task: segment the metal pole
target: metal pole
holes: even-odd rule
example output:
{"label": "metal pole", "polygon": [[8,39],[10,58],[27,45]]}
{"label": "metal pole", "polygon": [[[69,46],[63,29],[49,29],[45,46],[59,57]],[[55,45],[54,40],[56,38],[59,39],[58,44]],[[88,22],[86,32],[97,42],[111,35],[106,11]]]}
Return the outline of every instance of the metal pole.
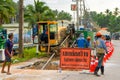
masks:
{"label": "metal pole", "polygon": [[[45,68],[55,55],[55,51],[46,63],[41,69],[41,70],[45,69]],[[64,43],[69,37],[69,34],[64,41],[60,44],[61,47]]]}
{"label": "metal pole", "polygon": [[81,27],[83,25],[82,22],[82,0],[80,0],[80,19],[81,25],[80,23]]}
{"label": "metal pole", "polygon": [[54,56],[55,54],[54,52],[52,55],[46,63],[41,69],[42,71],[44,69]]}
{"label": "metal pole", "polygon": [[77,31],[79,27],[79,0],[76,0],[76,4],[77,8],[76,12],[77,16],[76,14],[77,21],[76,26],[77,24]]}
{"label": "metal pole", "polygon": [[75,11],[73,11],[74,21],[73,19],[75,25]]}

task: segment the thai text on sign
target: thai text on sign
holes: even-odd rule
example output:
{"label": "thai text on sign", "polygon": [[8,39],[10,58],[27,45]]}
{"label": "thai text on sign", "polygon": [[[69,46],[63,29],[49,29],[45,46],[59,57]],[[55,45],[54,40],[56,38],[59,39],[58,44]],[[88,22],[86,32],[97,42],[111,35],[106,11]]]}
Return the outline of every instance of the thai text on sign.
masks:
{"label": "thai text on sign", "polygon": [[90,60],[91,50],[87,48],[62,48],[60,54],[60,67],[66,69],[89,69],[90,67]]}

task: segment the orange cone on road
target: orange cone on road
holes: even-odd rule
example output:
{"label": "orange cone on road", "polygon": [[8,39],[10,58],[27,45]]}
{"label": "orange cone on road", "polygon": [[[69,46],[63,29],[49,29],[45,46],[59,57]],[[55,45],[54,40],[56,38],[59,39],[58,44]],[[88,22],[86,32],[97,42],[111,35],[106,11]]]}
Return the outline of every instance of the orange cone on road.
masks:
{"label": "orange cone on road", "polygon": [[95,61],[94,56],[91,56],[91,63],[90,68],[90,72],[94,72],[95,68]]}
{"label": "orange cone on road", "polygon": [[98,57],[96,57],[95,62],[95,68],[98,64]]}
{"label": "orange cone on road", "polygon": [[104,61],[105,63],[107,59],[107,55],[105,53],[104,57]]}

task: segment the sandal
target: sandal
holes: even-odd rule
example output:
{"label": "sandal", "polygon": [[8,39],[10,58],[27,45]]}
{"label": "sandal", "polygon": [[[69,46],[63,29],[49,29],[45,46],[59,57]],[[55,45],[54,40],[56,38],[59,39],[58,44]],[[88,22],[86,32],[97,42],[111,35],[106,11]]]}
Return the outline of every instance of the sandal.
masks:
{"label": "sandal", "polygon": [[1,71],[1,73],[6,73],[6,71]]}
{"label": "sandal", "polygon": [[12,74],[8,72],[7,75],[11,75]]}

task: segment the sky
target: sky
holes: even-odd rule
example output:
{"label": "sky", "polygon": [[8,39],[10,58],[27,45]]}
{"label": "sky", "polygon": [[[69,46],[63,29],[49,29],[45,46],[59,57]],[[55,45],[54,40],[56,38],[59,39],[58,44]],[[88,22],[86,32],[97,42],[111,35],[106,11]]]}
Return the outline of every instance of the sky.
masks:
{"label": "sky", "polygon": [[[113,11],[116,7],[120,9],[120,0],[85,0],[86,6],[90,11],[95,11],[99,13],[100,12],[105,12],[106,9],[110,9],[108,10]],[[56,10],[56,9],[60,11],[63,10],[66,12],[69,12],[72,16],[74,14],[72,10],[71,12],[71,6],[70,8],[71,4],[75,4],[76,3],[71,1],[73,0],[40,0],[46,3],[46,5],[50,7],[51,9]],[[34,0],[24,0],[24,5],[31,4],[35,3],[34,2]],[[14,0],[16,2],[19,0]]]}
{"label": "sky", "polygon": [[[120,0],[85,0],[87,8],[88,8],[92,11],[103,12],[107,9],[111,10],[115,10],[113,9],[117,7],[120,9]],[[69,12],[71,12],[70,8],[71,4],[76,3],[71,1],[73,0],[40,0],[46,2],[47,5],[52,9],[57,9],[61,11],[62,10]],[[34,2],[34,0],[24,0],[24,4],[26,5],[29,4],[33,4]],[[19,0],[15,0],[13,1],[17,1]]]}

